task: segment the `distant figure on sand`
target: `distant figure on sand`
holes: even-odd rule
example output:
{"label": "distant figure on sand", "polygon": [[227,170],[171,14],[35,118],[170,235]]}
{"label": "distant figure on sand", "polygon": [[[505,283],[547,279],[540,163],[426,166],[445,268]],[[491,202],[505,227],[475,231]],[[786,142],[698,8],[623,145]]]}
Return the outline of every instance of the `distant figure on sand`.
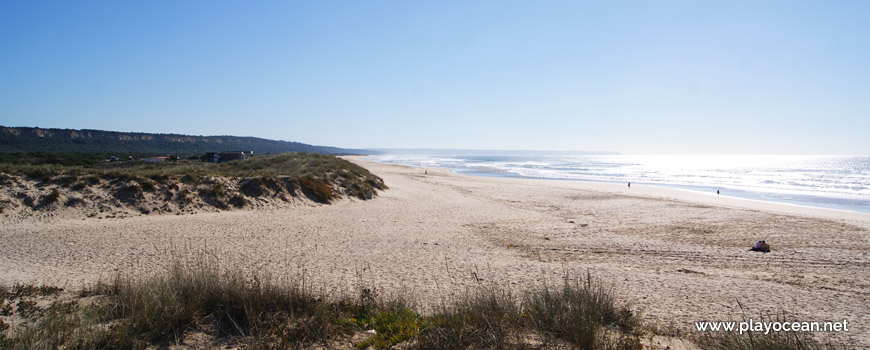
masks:
{"label": "distant figure on sand", "polygon": [[720,193],[718,189],[717,190],[717,195],[721,194]]}
{"label": "distant figure on sand", "polygon": [[762,240],[755,243],[755,245],[749,250],[752,251],[762,252],[765,253],[770,252],[770,246],[764,241],[766,240]]}
{"label": "distant figure on sand", "polygon": [[632,183],[628,182],[628,188],[630,188],[631,184]]}

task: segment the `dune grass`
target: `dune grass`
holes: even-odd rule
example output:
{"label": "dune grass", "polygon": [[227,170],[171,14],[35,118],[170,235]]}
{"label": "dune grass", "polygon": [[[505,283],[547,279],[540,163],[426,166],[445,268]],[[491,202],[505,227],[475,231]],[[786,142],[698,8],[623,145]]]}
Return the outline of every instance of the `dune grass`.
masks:
{"label": "dune grass", "polygon": [[[71,166],[56,164],[30,164],[0,163],[0,181],[11,185],[10,175],[22,176],[42,186],[50,185],[73,191],[81,191],[91,186],[108,186],[119,200],[127,202],[134,201],[144,192],[170,191],[173,184],[178,182],[195,186],[207,186],[198,193],[209,203],[221,209],[229,208],[228,201],[239,193],[229,193],[214,181],[215,177],[229,178],[247,195],[258,195],[269,189],[278,192],[294,193],[298,191],[319,202],[326,203],[339,196],[345,195],[362,199],[370,199],[379,190],[387,189],[383,181],[366,169],[346,160],[329,155],[305,153],[285,153],[277,155],[258,156],[247,160],[218,163],[187,161],[159,163],[127,162],[115,162],[85,166]],[[57,199],[57,195],[44,199],[42,207],[47,207]],[[243,206],[244,202],[237,199],[232,206]]]}
{"label": "dune grass", "polygon": [[5,333],[0,344],[5,349],[51,349],[63,347],[69,349],[125,349],[180,342],[192,331],[204,331],[217,338],[234,339],[250,348],[297,348],[313,344],[328,345],[336,341],[348,343],[353,335],[366,335],[352,345],[358,348],[386,349],[398,344],[417,349],[528,348],[559,344],[577,348],[619,345],[622,338],[606,337],[607,333],[631,332],[637,327],[630,310],[619,307],[594,282],[568,283],[557,289],[543,288],[516,298],[506,290],[482,287],[428,315],[422,315],[415,311],[402,299],[383,299],[372,289],[363,288],[353,297],[328,297],[304,288],[301,280],[278,283],[267,275],[252,276],[230,271],[221,271],[206,264],[192,266],[176,265],[165,273],[143,279],[119,278],[84,291],[81,295],[99,299],[88,306],[75,305],[63,312],[43,310],[32,315],[32,321]]}
{"label": "dune grass", "polygon": [[194,330],[206,331],[215,338],[236,338],[250,348],[294,348],[301,344],[323,343],[337,336],[350,333],[354,328],[353,323],[341,321],[355,315],[357,303],[339,299],[329,300],[306,289],[294,282],[279,284],[265,275],[250,277],[237,272],[221,271],[203,264],[193,266],[176,265],[165,273],[139,280],[118,277],[110,283],[103,283],[82,292],[82,296],[97,297],[97,301],[86,307],[77,306],[67,312],[41,312],[28,323],[6,333],[0,340],[0,349],[142,349],[152,345],[167,345],[182,341],[187,333]]}
{"label": "dune grass", "polygon": [[[381,298],[374,289],[362,288],[349,296],[329,296],[315,292],[301,280],[276,280],[266,274],[248,275],[232,270],[219,270],[212,265],[200,263],[193,265],[177,264],[164,273],[141,279],[120,277],[81,292],[80,298],[91,302],[54,302],[48,307],[37,307],[27,316],[28,322],[12,327],[0,321],[0,349],[142,349],[182,344],[194,331],[207,334],[211,342],[251,349],[295,349],[313,346],[386,349],[398,346],[407,349],[643,349],[641,339],[649,330],[628,307],[615,301],[612,291],[588,276],[554,286],[546,285],[515,295],[509,289],[479,285],[462,298],[448,302],[430,314],[417,313],[406,300]],[[828,349],[833,347],[820,345],[808,333],[772,333],[768,335],[707,334],[695,341],[704,349]],[[34,297],[60,293],[60,289],[17,286],[13,288],[0,288],[4,305]]]}
{"label": "dune grass", "polygon": [[0,163],[0,171],[12,174],[24,174],[38,179],[44,176],[54,176],[62,174],[81,176],[90,174],[111,176],[119,178],[136,176],[156,179],[179,175],[212,175],[233,177],[276,176],[305,177],[322,175],[333,171],[340,172],[350,172],[362,175],[371,175],[367,170],[357,165],[331,155],[308,153],[282,153],[284,154],[258,156],[242,161],[235,161],[220,163],[193,161],[154,163],[132,162],[116,162],[95,164],[88,166],[70,166],[58,164],[44,164],[36,165],[30,164]]}

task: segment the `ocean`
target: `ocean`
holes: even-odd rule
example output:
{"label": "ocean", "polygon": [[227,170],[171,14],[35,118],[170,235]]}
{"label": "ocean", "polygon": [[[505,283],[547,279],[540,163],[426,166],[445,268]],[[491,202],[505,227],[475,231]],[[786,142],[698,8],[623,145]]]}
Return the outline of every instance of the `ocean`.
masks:
{"label": "ocean", "polygon": [[710,193],[721,191],[722,195],[750,199],[870,213],[870,157],[865,156],[699,155],[607,155],[533,154],[510,155],[499,151],[490,153],[476,152],[418,154],[390,154],[375,156],[374,161],[412,166],[445,168],[454,173],[481,176],[627,183],[660,186]]}

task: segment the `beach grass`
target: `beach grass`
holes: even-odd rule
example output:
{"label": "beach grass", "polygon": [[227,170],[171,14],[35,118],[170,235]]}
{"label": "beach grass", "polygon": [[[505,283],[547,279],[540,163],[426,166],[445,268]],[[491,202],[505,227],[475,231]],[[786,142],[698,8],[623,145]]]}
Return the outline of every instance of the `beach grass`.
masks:
{"label": "beach grass", "polygon": [[[253,349],[295,349],[313,346],[367,349],[389,349],[397,346],[407,349],[644,349],[642,338],[651,331],[628,306],[617,302],[611,289],[587,276],[571,281],[568,275],[560,286],[543,285],[516,295],[510,289],[479,285],[473,288],[463,297],[447,302],[428,314],[417,313],[405,298],[381,298],[374,289],[363,288],[344,296],[330,296],[316,292],[301,279],[278,281],[267,274],[247,275],[235,270],[221,270],[205,263],[191,265],[176,264],[163,273],[143,278],[117,276],[114,280],[97,284],[78,293],[78,299],[52,301],[49,305],[37,306],[40,298],[61,295],[61,288],[20,285],[0,288],[3,301],[0,316],[24,318],[25,322],[12,326],[0,317],[0,349],[144,349],[185,343],[193,333],[205,334],[206,343]],[[693,340],[703,349],[836,349],[816,341],[808,332],[763,334],[745,333],[706,334]]]}
{"label": "beach grass", "polygon": [[[611,289],[587,276],[571,281],[568,275],[560,286],[545,285],[517,294],[506,288],[478,285],[461,298],[447,302],[428,314],[417,313],[405,298],[381,298],[375,290],[366,287],[344,296],[330,296],[316,292],[301,279],[278,281],[267,274],[247,275],[235,270],[221,270],[203,262],[192,265],[175,264],[165,272],[145,278],[118,277],[83,290],[72,300],[54,300],[47,306],[37,306],[39,299],[62,294],[61,288],[19,285],[0,288],[4,308],[0,308],[0,316],[24,318],[25,322],[12,326],[0,317],[0,349],[141,349],[182,344],[194,333],[205,334],[206,343],[253,349],[295,349],[313,346],[367,349],[386,349],[398,346],[407,349],[644,349],[642,339],[650,330],[628,306],[617,302]],[[703,349],[834,349],[833,345],[823,345],[806,332],[769,334],[745,333],[706,334],[693,340]]]}
{"label": "beach grass", "polygon": [[[26,317],[28,321],[6,329],[0,339],[0,347],[7,349],[135,349],[183,342],[192,332],[205,332],[211,338],[256,349],[289,349],[318,344],[328,347],[335,342],[351,343],[356,348],[386,349],[401,344],[406,348],[433,349],[566,347],[571,348],[624,348],[632,332],[640,330],[635,315],[608,296],[607,291],[592,281],[568,282],[557,288],[544,287],[515,297],[509,290],[482,286],[471,291],[463,298],[447,303],[433,313],[424,315],[414,310],[406,300],[399,298],[381,298],[374,289],[362,288],[349,296],[327,296],[306,287],[303,280],[278,281],[265,274],[247,275],[229,270],[220,270],[207,264],[185,265],[177,264],[164,273],[141,279],[119,276],[111,281],[98,284],[79,293],[80,298],[47,307],[36,307],[26,315],[12,309],[11,314]],[[4,288],[4,304],[33,299],[39,295],[54,295],[62,291],[45,287],[28,287],[30,292],[22,293],[19,286],[16,293]]]}

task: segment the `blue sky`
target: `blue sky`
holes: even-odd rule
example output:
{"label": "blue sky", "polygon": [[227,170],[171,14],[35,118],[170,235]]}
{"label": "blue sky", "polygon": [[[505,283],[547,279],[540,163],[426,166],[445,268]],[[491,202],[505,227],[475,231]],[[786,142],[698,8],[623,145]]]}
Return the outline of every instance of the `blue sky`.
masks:
{"label": "blue sky", "polygon": [[428,1],[259,1],[5,1],[0,4],[0,125],[261,137],[343,147],[574,150],[605,150],[633,154],[870,154],[870,1]]}

